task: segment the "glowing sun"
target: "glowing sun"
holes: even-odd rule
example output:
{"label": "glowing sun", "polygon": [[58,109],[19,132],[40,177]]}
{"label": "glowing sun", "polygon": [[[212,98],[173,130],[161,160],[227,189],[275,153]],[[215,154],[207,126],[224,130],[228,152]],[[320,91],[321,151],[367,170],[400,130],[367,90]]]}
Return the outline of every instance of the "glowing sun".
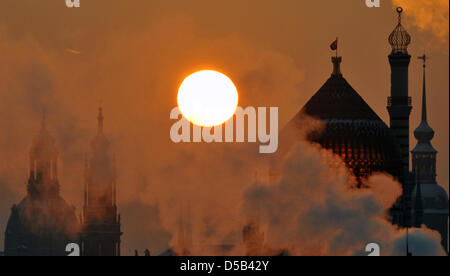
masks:
{"label": "glowing sun", "polygon": [[194,124],[207,127],[219,125],[225,122],[232,117],[237,107],[238,101],[238,93],[236,88],[230,78],[223,74],[212,70],[203,70],[192,74],[185,79],[179,88],[177,100],[180,111],[184,117]]}

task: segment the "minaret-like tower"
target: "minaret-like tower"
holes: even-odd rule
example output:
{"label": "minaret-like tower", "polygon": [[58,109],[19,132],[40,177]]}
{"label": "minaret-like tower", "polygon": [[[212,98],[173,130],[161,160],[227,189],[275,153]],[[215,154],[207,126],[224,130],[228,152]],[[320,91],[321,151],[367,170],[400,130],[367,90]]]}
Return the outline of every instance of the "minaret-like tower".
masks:
{"label": "minaret-like tower", "polygon": [[428,58],[425,54],[418,58],[423,60],[423,80],[422,111],[421,122],[414,132],[415,138],[419,141],[412,151],[412,171],[417,184],[412,194],[414,198],[414,208],[413,212],[414,218],[414,227],[420,227],[423,223],[429,228],[440,232],[442,239],[442,244],[448,253],[448,246],[447,242],[448,238],[448,197],[444,189],[437,184],[436,179],[436,160],[437,152],[433,147],[431,143],[435,133],[433,129],[429,126],[427,119],[426,84],[426,62]]}
{"label": "minaret-like tower", "polygon": [[114,160],[111,158],[109,148],[110,144],[103,132],[103,117],[102,108],[99,108],[98,121],[98,133],[91,143],[92,153],[90,159],[86,160],[85,171],[84,213],[83,217],[82,248],[83,255],[90,256],[120,256],[120,242],[121,230],[120,215],[117,215],[116,196],[116,176]]}
{"label": "minaret-like tower", "polygon": [[399,6],[396,10],[398,14],[398,24],[390,35],[388,40],[392,48],[392,53],[388,56],[391,69],[391,88],[390,95],[387,102],[387,108],[390,118],[390,128],[393,133],[400,152],[401,164],[398,174],[398,180],[402,183],[403,189],[403,193],[392,209],[393,223],[403,227],[410,227],[413,223],[411,215],[412,205],[411,192],[414,182],[409,172],[409,134],[410,128],[409,123],[409,119],[412,108],[412,101],[409,95],[408,80],[408,71],[411,57],[408,53],[408,46],[411,42],[411,37],[402,25],[402,15],[403,9]]}
{"label": "minaret-like tower", "polygon": [[408,53],[407,48],[411,41],[411,37],[401,24],[401,15],[404,10],[400,7],[397,8],[398,18],[398,24],[389,37],[388,41],[392,47],[392,51],[389,57],[389,61],[391,68],[391,91],[388,100],[387,108],[390,116],[390,126],[400,146],[401,157],[402,161],[402,173],[405,178],[409,171],[409,118],[412,107],[411,98],[408,92],[408,69],[411,57]]}

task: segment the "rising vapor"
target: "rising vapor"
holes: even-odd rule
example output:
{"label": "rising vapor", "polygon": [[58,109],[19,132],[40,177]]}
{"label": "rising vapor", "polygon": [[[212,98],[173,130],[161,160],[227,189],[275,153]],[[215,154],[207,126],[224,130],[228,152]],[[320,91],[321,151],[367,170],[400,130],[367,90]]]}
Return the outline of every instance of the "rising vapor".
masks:
{"label": "rising vapor", "polygon": [[[342,164],[341,160],[325,151],[314,147],[306,142],[300,142],[283,163],[283,176],[278,183],[254,186],[246,192],[244,210],[248,216],[258,218],[262,228],[266,230],[264,248],[276,248],[288,250],[290,255],[317,255],[330,256],[366,255],[365,246],[370,243],[376,243],[380,245],[382,255],[406,255],[406,237],[405,230],[400,230],[391,224],[387,214],[389,209],[401,193],[401,188],[400,184],[387,175],[378,174],[371,177],[367,183],[370,189],[359,189],[351,188],[350,176],[344,165],[329,167],[329,159],[335,159],[335,164]],[[439,233],[426,229],[415,229],[410,240],[412,250],[414,255],[446,255],[441,246]],[[270,254],[274,252],[270,250],[262,254]]]}

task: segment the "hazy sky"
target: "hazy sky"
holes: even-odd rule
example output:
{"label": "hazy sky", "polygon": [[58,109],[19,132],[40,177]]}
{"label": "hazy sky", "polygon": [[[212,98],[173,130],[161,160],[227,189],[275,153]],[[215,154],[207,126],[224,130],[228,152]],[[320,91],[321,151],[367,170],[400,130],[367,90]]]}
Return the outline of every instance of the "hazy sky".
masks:
{"label": "hazy sky", "polygon": [[[209,145],[175,145],[170,142],[169,130],[172,123],[168,113],[176,104],[177,89],[184,77],[198,69],[215,68],[228,75],[238,87],[241,106],[280,106],[280,125],[285,124],[325,82],[332,71],[329,44],[339,36],[339,54],[343,56],[342,71],[344,76],[384,121],[388,122],[386,99],[389,94],[390,70],[387,57],[391,49],[386,39],[398,21],[391,0],[381,0],[381,8],[367,8],[363,0],[339,1],[330,0],[308,1],[288,0],[278,1],[256,0],[241,1],[179,0],[137,0],[131,1],[111,0],[81,1],[81,9],[67,9],[63,0],[2,0],[0,12],[0,127],[3,131],[0,140],[0,247],[3,248],[3,234],[12,203],[18,203],[25,194],[28,168],[28,154],[32,137],[38,129],[43,108],[47,109],[49,129],[55,137],[60,151],[60,180],[63,197],[80,211],[82,204],[83,158],[95,133],[97,108],[101,100],[104,109],[106,134],[113,143],[118,165],[119,206],[123,219],[125,254],[130,254],[137,247],[160,251],[170,243],[171,235],[158,219],[158,208],[178,202],[172,191],[191,192],[200,175],[194,173],[200,165],[232,168],[242,166],[241,161],[222,155],[213,162],[203,154],[217,147]],[[405,7],[404,25],[411,35],[410,93],[414,106],[411,116],[411,131],[419,125],[422,81],[421,63],[417,58],[425,49],[430,58],[427,78],[429,123],[437,133],[432,143],[438,151],[438,183],[448,190],[449,176],[449,78],[448,1],[392,0]],[[225,169],[204,177],[211,182],[218,176],[221,187],[234,179]],[[218,193],[223,191],[211,184],[203,193]],[[236,151],[244,156],[248,150],[236,146]],[[416,144],[411,136],[411,149]],[[232,190],[228,197],[236,196]]]}

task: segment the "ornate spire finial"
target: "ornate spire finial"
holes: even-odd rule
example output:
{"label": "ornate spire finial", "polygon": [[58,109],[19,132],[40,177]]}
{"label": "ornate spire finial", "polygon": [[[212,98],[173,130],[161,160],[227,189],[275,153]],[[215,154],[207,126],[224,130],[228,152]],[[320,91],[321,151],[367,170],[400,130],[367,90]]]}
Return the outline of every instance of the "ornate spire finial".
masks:
{"label": "ornate spire finial", "polygon": [[400,23],[398,23],[400,26],[401,22],[401,15],[403,11],[403,8],[399,6],[399,7],[396,8],[396,10],[398,14],[398,22]]}
{"label": "ornate spire finial", "polygon": [[408,54],[407,49],[409,45],[411,42],[411,38],[407,31],[404,28],[401,23],[401,16],[403,11],[403,7],[397,7],[396,12],[397,10],[398,16],[398,24],[390,35],[388,40],[392,48],[392,53],[395,54]]}
{"label": "ornate spire finial", "polygon": [[423,68],[426,68],[426,61],[431,58],[424,53],[423,55],[418,57],[418,59],[419,59],[423,60]]}

